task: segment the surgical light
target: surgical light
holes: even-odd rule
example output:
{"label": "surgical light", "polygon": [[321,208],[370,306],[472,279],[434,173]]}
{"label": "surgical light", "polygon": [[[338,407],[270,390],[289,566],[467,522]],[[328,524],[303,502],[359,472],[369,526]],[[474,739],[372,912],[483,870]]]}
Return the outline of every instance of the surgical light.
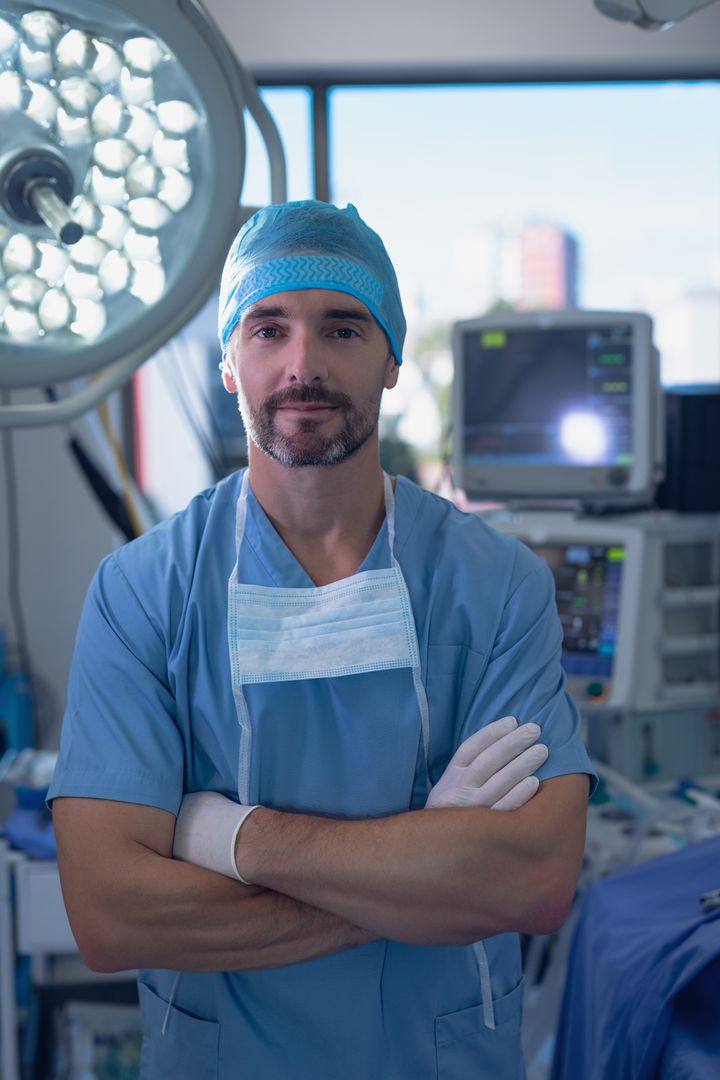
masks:
{"label": "surgical light", "polygon": [[53,405],[13,405],[0,408],[0,426],[31,426],[73,418],[120,385],[200,308],[214,287],[227,247],[245,214],[240,205],[245,153],[243,110],[249,109],[268,145],[273,202],[286,199],[284,161],[278,133],[255,87],[198,1],[138,0],[61,0],[41,9],[20,0],[0,0],[0,389],[41,387],[99,373],[82,391]]}

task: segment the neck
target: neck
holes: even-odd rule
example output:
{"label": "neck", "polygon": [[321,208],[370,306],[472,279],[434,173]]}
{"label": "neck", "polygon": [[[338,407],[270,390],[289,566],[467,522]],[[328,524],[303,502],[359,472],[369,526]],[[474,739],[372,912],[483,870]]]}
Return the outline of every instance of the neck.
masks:
{"label": "neck", "polygon": [[249,472],[252,491],[281,537],[315,582],[323,584],[354,574],[367,554],[385,517],[383,475],[379,464],[377,442],[371,439],[350,458],[335,466],[289,468],[280,464],[250,444]]}

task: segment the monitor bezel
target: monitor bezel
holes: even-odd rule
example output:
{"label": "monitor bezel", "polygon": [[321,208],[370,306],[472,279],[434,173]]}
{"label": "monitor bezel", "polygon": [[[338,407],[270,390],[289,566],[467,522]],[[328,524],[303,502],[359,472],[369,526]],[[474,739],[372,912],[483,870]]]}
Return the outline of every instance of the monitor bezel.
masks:
{"label": "monitor bezel", "polygon": [[[454,384],[453,389],[453,465],[455,486],[464,492],[469,501],[538,501],[575,500],[589,506],[647,505],[652,499],[659,476],[657,431],[660,423],[658,402],[660,397],[658,356],[653,347],[651,318],[645,312],[573,310],[552,312],[500,312],[455,323],[453,329]],[[497,462],[468,463],[464,451],[464,407],[465,365],[463,343],[467,335],[493,329],[511,331],[533,329],[539,330],[578,329],[612,325],[616,323],[630,323],[632,334],[631,352],[633,396],[632,413],[633,435],[633,461],[627,470],[627,482],[620,486],[612,482],[615,465],[534,465]]]}

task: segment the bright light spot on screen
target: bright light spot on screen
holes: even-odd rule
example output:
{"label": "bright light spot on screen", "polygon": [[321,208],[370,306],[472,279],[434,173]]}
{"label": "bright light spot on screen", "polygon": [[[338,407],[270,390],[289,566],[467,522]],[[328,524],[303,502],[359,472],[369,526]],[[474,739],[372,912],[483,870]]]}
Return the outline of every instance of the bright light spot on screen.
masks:
{"label": "bright light spot on screen", "polygon": [[562,448],[569,460],[581,464],[596,464],[605,460],[607,449],[607,431],[604,423],[596,414],[588,412],[573,412],[567,414],[560,422],[560,440]]}

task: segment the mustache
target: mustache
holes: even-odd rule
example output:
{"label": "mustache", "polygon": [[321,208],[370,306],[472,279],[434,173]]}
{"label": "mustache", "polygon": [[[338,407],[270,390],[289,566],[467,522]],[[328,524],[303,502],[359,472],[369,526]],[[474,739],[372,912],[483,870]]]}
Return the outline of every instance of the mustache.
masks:
{"label": "mustache", "polygon": [[292,404],[317,403],[347,411],[352,407],[351,399],[346,395],[339,392],[333,392],[321,387],[303,386],[276,392],[268,396],[264,403],[267,410],[275,411],[285,405]]}

